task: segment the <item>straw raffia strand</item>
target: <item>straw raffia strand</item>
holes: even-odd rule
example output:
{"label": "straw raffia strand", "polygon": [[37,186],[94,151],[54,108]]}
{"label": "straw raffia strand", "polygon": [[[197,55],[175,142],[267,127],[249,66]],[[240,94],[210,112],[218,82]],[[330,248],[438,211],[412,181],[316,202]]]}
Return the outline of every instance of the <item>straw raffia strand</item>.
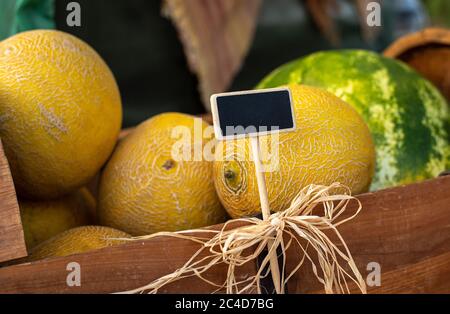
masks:
{"label": "straw raffia strand", "polygon": [[[266,277],[269,273],[269,266],[270,255],[280,247],[282,252],[281,275],[280,282],[283,287],[305,262],[309,262],[316,278],[323,286],[326,293],[350,293],[348,282],[353,281],[362,293],[366,293],[366,285],[358,269],[344,240],[337,229],[338,226],[354,218],[361,210],[362,206],[359,200],[351,196],[350,189],[338,183],[334,183],[329,186],[311,185],[302,189],[286,210],[272,214],[268,220],[262,220],[258,218],[245,218],[228,221],[221,230],[191,230],[179,232],[164,232],[146,236],[134,238],[133,240],[141,240],[164,236],[189,240],[200,244],[201,248],[180,268],[173,272],[155,280],[147,285],[124,293],[157,293],[159,289],[168,284],[187,277],[195,276],[217,288],[216,292],[224,290],[228,293],[261,292],[260,279]],[[254,261],[268,246],[268,253],[260,264],[256,274],[239,281],[235,275],[235,268]],[[219,283],[212,282],[203,276],[212,267],[224,262],[228,267],[226,281]],[[286,252],[291,245],[297,245],[303,254],[294,268],[285,274]],[[351,200],[356,201],[358,205],[356,210],[352,215],[345,219],[341,217]],[[331,231],[340,243],[340,249],[324,232]],[[320,204],[322,204],[321,215],[317,215],[312,212]],[[237,222],[246,222],[245,226],[232,228],[231,224]],[[213,238],[190,235],[193,234],[213,234]],[[314,261],[311,251],[315,252],[317,265]],[[199,257],[206,249],[207,253],[205,257]],[[334,195],[338,191],[342,192]]]}

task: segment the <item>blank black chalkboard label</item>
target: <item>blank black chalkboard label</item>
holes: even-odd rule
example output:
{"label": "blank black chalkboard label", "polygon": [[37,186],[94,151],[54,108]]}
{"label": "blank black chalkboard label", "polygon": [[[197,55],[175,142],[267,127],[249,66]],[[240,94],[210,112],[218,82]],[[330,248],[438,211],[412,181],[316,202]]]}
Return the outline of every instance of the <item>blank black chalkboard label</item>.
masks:
{"label": "blank black chalkboard label", "polygon": [[216,135],[217,139],[229,139],[247,136],[255,136],[295,129],[295,121],[290,90],[287,88],[277,88],[275,89],[270,89],[246,91],[218,94],[211,96],[211,103]]}

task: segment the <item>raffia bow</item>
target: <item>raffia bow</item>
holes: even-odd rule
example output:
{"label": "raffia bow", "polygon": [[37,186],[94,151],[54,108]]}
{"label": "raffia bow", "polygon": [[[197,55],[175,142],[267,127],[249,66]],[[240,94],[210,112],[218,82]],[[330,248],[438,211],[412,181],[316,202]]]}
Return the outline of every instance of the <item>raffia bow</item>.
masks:
{"label": "raffia bow", "polygon": [[[201,248],[180,268],[169,274],[157,279],[145,286],[122,293],[156,293],[160,289],[168,284],[187,277],[195,276],[217,288],[216,292],[224,290],[228,293],[261,293],[260,280],[269,274],[269,263],[270,255],[280,247],[282,252],[281,281],[283,287],[306,261],[310,262],[314,275],[323,286],[326,293],[349,293],[348,280],[353,281],[362,293],[366,293],[365,283],[357,267],[345,242],[337,229],[338,226],[354,218],[361,210],[362,206],[359,200],[351,196],[350,189],[338,183],[329,186],[311,185],[301,190],[286,210],[272,214],[268,220],[262,220],[258,218],[245,218],[228,221],[221,230],[191,230],[173,233],[164,232],[132,239],[141,240],[164,236],[185,239],[201,244]],[[235,273],[235,268],[254,261],[267,247],[270,242],[268,253],[259,266],[255,274],[242,280],[237,280]],[[220,262],[229,265],[226,280],[221,283],[215,283],[204,277],[205,273]],[[303,254],[296,265],[285,276],[286,252],[292,245],[297,245]],[[358,206],[355,212],[347,218],[341,218],[351,200],[355,200]],[[342,248],[338,247],[324,232],[331,231],[337,238]],[[243,221],[246,225],[230,229],[230,224]],[[316,215],[312,212],[322,203],[322,215]],[[185,234],[213,234],[212,238]],[[316,258],[318,265],[314,262],[311,251],[316,253]],[[199,257],[206,249],[207,253],[206,257]],[[337,191],[344,191],[338,194],[332,194]]]}

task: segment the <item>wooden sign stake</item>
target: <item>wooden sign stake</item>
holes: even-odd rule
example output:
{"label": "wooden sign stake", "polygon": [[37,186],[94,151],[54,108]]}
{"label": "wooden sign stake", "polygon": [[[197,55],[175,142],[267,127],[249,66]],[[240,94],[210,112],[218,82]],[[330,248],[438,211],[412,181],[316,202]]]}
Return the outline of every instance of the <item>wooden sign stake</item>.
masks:
{"label": "wooden sign stake", "polygon": [[[261,163],[260,152],[260,145],[258,136],[250,137],[253,160],[255,167],[257,182],[259,193],[263,219],[265,220],[269,219],[270,215],[270,209],[268,196],[265,177],[263,168]],[[277,294],[281,294],[284,293],[284,285],[281,284],[277,252],[276,247],[270,256],[270,265],[272,277]],[[268,250],[273,245],[273,241],[271,239],[268,244]]]}
{"label": "wooden sign stake", "polygon": [[[255,168],[259,195],[263,220],[268,221],[271,215],[267,189],[261,158],[259,136],[283,132],[296,130],[294,111],[292,103],[292,97],[289,88],[282,87],[262,90],[241,91],[228,93],[216,94],[211,96],[211,109],[213,117],[214,131],[218,140],[231,140],[242,137],[249,137],[251,145],[253,160]],[[267,244],[272,280],[277,294],[281,294],[285,293],[284,283],[281,282],[280,271],[278,260],[277,248],[273,247],[274,241],[270,239]],[[266,130],[260,130],[263,125]],[[270,126],[270,130],[266,129]],[[277,126],[276,130],[273,126]],[[231,130],[227,129],[231,126]]]}

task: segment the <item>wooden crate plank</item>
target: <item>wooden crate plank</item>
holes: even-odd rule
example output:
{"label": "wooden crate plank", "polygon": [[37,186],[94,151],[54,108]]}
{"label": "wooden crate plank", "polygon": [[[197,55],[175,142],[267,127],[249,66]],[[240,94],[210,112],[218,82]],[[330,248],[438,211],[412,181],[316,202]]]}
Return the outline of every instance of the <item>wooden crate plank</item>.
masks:
{"label": "wooden crate plank", "polygon": [[[0,293],[110,293],[132,289],[145,285],[155,279],[171,272],[182,266],[191,255],[198,249],[199,245],[185,240],[161,237],[156,239],[136,242],[83,254],[9,267],[0,270]],[[164,293],[170,292],[199,293],[212,290],[210,286],[195,278],[182,280],[160,291]],[[69,273],[66,269],[68,264],[74,262],[79,263],[81,271],[81,287],[67,287],[66,278]],[[224,264],[213,269],[206,277],[218,283],[225,281],[226,271]],[[253,263],[239,268],[240,279],[256,271]]]}
{"label": "wooden crate plank", "polygon": [[7,159],[4,153],[2,144],[0,139],[0,262],[8,261],[26,256],[27,254],[22,227],[19,209],[15,190],[10,171]]}
{"label": "wooden crate plank", "polygon": [[[383,274],[399,267],[416,263],[426,258],[450,252],[450,177],[446,176],[416,184],[365,194],[358,197],[364,206],[362,212],[352,221],[339,227],[340,231],[346,242],[363,276],[369,274],[366,270],[368,263],[373,262],[379,263]],[[304,268],[299,273],[289,284],[290,291],[306,293],[320,289],[319,285],[314,281],[305,284],[304,278],[312,278],[312,273],[309,268]],[[287,260],[291,266],[296,262],[295,258]],[[446,273],[450,270],[444,268],[442,272]],[[450,293],[450,281],[447,288]],[[289,256],[299,255],[294,253]]]}
{"label": "wooden crate plank", "polygon": [[[364,277],[368,274],[366,267],[369,262],[378,262],[382,268],[381,279],[383,284],[372,291],[378,293],[404,293],[412,289],[409,285],[414,284],[416,292],[450,292],[449,270],[449,264],[445,261],[450,251],[450,177],[443,177],[422,183],[366,194],[359,196],[364,209],[354,221],[340,227],[341,233],[348,245]],[[198,248],[195,244],[182,240],[158,238],[74,256],[43,261],[0,269],[0,293],[32,292],[63,293],[98,293],[115,292],[135,288],[177,269]],[[289,283],[288,292],[293,293],[313,293],[322,289],[310,272],[310,268],[306,265]],[[214,289],[190,278],[181,281],[162,291],[185,293],[200,292],[209,293]],[[67,266],[71,262],[80,262],[82,280],[81,287],[71,288],[66,286]],[[224,268],[220,266],[210,273],[210,279],[223,280],[225,275]],[[241,278],[254,271],[254,265],[248,265],[237,272]],[[289,254],[288,265],[292,265],[299,258],[299,254]]]}
{"label": "wooden crate plank", "polygon": [[[435,294],[450,293],[450,289],[449,285],[450,279],[450,252],[432,257],[410,265],[399,267],[391,271],[383,272],[381,277],[380,286],[369,287],[370,294],[386,294],[393,293],[412,294],[431,293]],[[352,293],[359,293],[357,288],[353,283],[350,289]],[[310,293],[323,293],[322,289]]]}
{"label": "wooden crate plank", "polygon": [[414,264],[399,268],[388,272],[382,277],[381,286],[372,288],[371,293],[393,293],[400,291],[403,293],[426,293],[430,292],[435,293],[450,293],[450,252],[444,254],[429,258]]}

